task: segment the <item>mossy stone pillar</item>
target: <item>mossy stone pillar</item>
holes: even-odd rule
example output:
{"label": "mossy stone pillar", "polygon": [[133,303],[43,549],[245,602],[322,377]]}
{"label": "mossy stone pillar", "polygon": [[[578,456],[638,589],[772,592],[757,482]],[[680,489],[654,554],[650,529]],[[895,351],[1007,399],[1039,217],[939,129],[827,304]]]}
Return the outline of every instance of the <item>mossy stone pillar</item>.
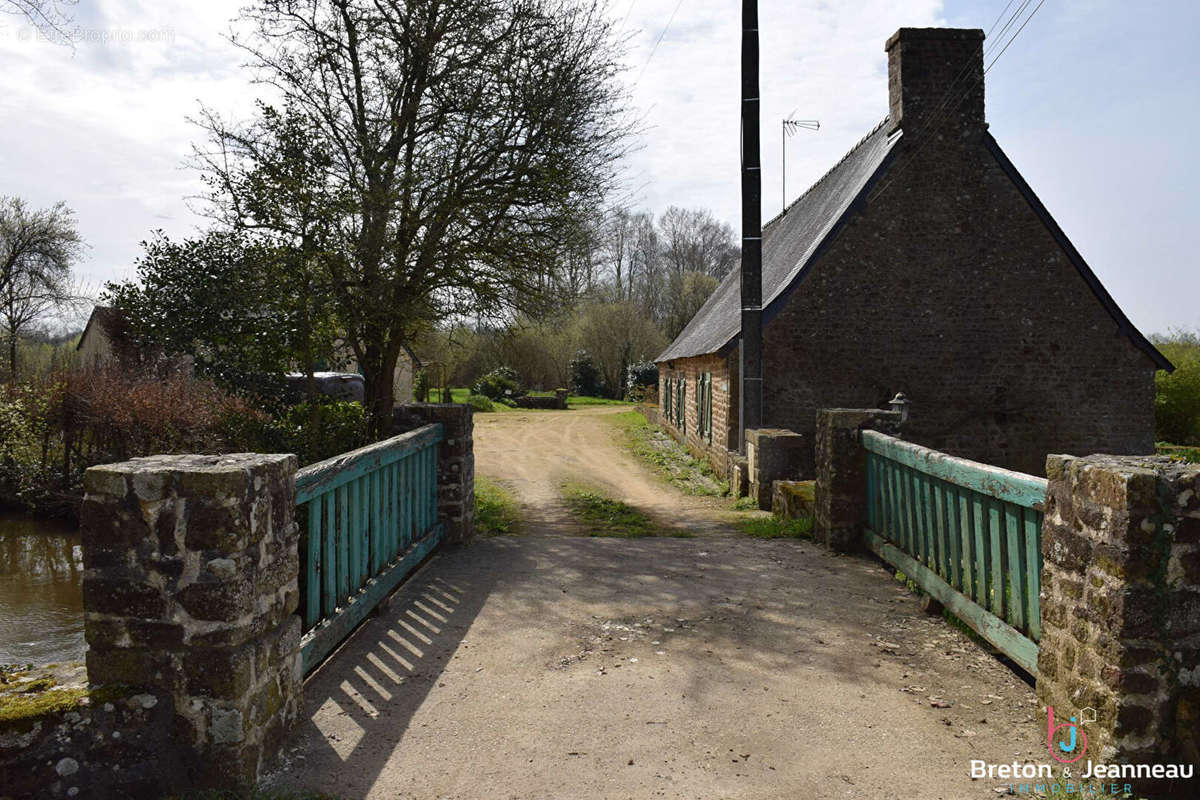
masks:
{"label": "mossy stone pillar", "polygon": [[236,454],[217,456],[155,456],[90,468],[84,478],[85,495],[81,519],[85,576],[83,584],[88,676],[93,683],[123,684],[151,693],[173,705],[176,739],[189,773],[180,777],[180,786],[238,787],[251,785],[277,750],[286,731],[298,716],[301,698],[300,619],[295,613],[298,602],[298,530],[295,520],[295,455]]}
{"label": "mossy stone pillar", "polygon": [[[1042,628],[1039,653],[1037,691],[1044,727],[1047,707],[1054,707],[1056,722],[1076,717],[1087,737],[1087,759],[1115,763],[1200,763],[1200,467],[1155,456],[1090,456],[1083,458],[1053,455],[1047,459],[1048,493],[1043,527]],[[1196,797],[1194,786],[1168,788],[1171,797]]]}

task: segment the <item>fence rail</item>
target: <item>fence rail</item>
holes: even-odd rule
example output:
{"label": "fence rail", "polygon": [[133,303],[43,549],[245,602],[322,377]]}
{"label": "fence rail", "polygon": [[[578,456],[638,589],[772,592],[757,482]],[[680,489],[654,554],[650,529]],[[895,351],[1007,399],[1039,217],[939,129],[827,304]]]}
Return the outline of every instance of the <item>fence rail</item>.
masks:
{"label": "fence rail", "polygon": [[309,672],[357,626],[377,604],[435,547],[442,533],[437,520],[437,449],[443,435],[441,424],[433,424],[304,468],[297,473],[296,484],[299,517],[305,532],[301,537],[302,582],[301,603],[305,631],[301,649],[304,673]]}
{"label": "fence rail", "polygon": [[868,529],[863,533],[867,545],[1030,673],[1036,675],[1037,645],[1040,635],[1041,528],[1047,480],[958,458],[873,431],[862,431],[861,439],[867,458]]}

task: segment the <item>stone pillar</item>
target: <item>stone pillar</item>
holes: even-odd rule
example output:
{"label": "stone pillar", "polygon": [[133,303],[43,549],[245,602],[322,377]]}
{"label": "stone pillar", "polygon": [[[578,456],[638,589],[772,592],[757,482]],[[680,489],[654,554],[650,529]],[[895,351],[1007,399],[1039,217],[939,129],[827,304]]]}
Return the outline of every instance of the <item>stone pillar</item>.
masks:
{"label": "stone pillar", "polygon": [[445,526],[445,540],[449,542],[466,542],[474,535],[474,501],[473,409],[465,404],[406,404],[394,408],[394,434],[407,432],[430,423],[442,423],[444,436],[439,448],[438,467],[438,516]]}
{"label": "stone pillar", "polygon": [[1056,724],[1075,715],[1087,737],[1087,760],[1130,763],[1200,762],[1200,465],[1188,465],[1157,456],[1091,456],[1084,458],[1054,455],[1047,457],[1048,495],[1043,526],[1042,627],[1038,666],[1037,692],[1045,726],[1047,705],[1055,707]]}
{"label": "stone pillar", "polygon": [[83,585],[88,676],[92,683],[134,686],[173,706],[176,742],[189,775],[179,777],[178,786],[238,787],[252,785],[297,717],[301,703],[300,619],[295,613],[298,601],[298,530],[295,520],[295,455],[236,454],[217,456],[155,456],[90,468],[85,475],[81,522],[85,575]]}
{"label": "stone pillar", "polygon": [[555,389],[555,396],[561,409],[568,409],[568,389]]}
{"label": "stone pillar", "polygon": [[812,455],[807,449],[807,441],[804,436],[789,430],[760,428],[745,431],[749,484],[749,496],[756,500],[760,509],[770,510],[772,499],[772,485],[774,481],[805,478],[806,465],[811,463]]}
{"label": "stone pillar", "polygon": [[867,523],[866,457],[858,436],[859,431],[865,429],[884,429],[895,433],[901,420],[901,412],[876,409],[821,409],[816,412],[816,441],[815,445],[816,479],[814,494],[814,539],[839,552],[858,550],[862,527]]}
{"label": "stone pillar", "polygon": [[746,497],[750,495],[750,486],[748,464],[747,458],[730,451],[728,458],[728,478],[732,496],[736,498]]}

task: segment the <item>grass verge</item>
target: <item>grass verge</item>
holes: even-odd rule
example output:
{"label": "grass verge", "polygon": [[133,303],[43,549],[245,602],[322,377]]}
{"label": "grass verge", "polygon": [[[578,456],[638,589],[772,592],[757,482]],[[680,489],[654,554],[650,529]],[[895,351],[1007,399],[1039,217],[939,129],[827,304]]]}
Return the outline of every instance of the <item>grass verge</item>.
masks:
{"label": "grass verge", "polygon": [[573,515],[585,525],[589,536],[598,537],[639,538],[649,537],[670,533],[675,536],[686,537],[691,535],[684,532],[673,533],[663,530],[646,514],[622,501],[610,497],[594,487],[568,482],[562,486],[563,497]]}
{"label": "grass verge", "polygon": [[729,484],[718,479],[707,461],[692,457],[688,451],[659,427],[649,425],[644,416],[636,410],[609,415],[605,418],[621,429],[632,453],[666,481],[687,494],[723,497],[729,494]]}
{"label": "grass verge", "polygon": [[1200,463],[1200,447],[1196,446],[1177,445],[1159,441],[1156,445],[1156,452],[1161,455],[1167,455],[1177,460],[1193,463]]}
{"label": "grass verge", "polygon": [[743,532],[752,537],[768,539],[783,538],[811,538],[813,525],[813,519],[808,517],[796,518],[782,518],[773,516],[753,517],[739,520],[735,523]]}
{"label": "grass verge", "polygon": [[[599,406],[631,406],[632,404],[628,401],[589,396],[572,395],[567,397],[568,407]],[[446,402],[461,403],[466,403],[470,393],[469,388],[450,388]],[[499,403],[494,403],[494,411],[498,412],[519,410],[523,411],[538,410],[536,409],[518,409]],[[442,402],[440,390],[430,389],[429,402]],[[555,392],[545,391],[536,391],[528,393],[532,396],[553,396]]]}
{"label": "grass verge", "polygon": [[475,491],[475,530],[477,535],[490,536],[512,534],[519,531],[519,523],[518,504],[516,498],[507,488],[492,480],[482,476],[476,476]]}

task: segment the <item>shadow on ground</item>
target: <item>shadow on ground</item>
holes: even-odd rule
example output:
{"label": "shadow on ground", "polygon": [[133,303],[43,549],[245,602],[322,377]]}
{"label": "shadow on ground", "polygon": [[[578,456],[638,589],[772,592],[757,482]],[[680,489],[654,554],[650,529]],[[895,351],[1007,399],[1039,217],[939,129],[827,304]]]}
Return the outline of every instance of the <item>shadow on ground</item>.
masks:
{"label": "shadow on ground", "polygon": [[442,553],[398,592],[306,685],[307,720],[273,785],[326,791],[344,797],[550,797],[653,796],[992,797],[994,788],[967,779],[969,758],[1008,762],[1036,747],[1030,689],[962,635],[920,612],[914,599],[871,560],[830,556],[807,542],[750,540],[742,537],[618,539],[543,536],[488,539]]}

